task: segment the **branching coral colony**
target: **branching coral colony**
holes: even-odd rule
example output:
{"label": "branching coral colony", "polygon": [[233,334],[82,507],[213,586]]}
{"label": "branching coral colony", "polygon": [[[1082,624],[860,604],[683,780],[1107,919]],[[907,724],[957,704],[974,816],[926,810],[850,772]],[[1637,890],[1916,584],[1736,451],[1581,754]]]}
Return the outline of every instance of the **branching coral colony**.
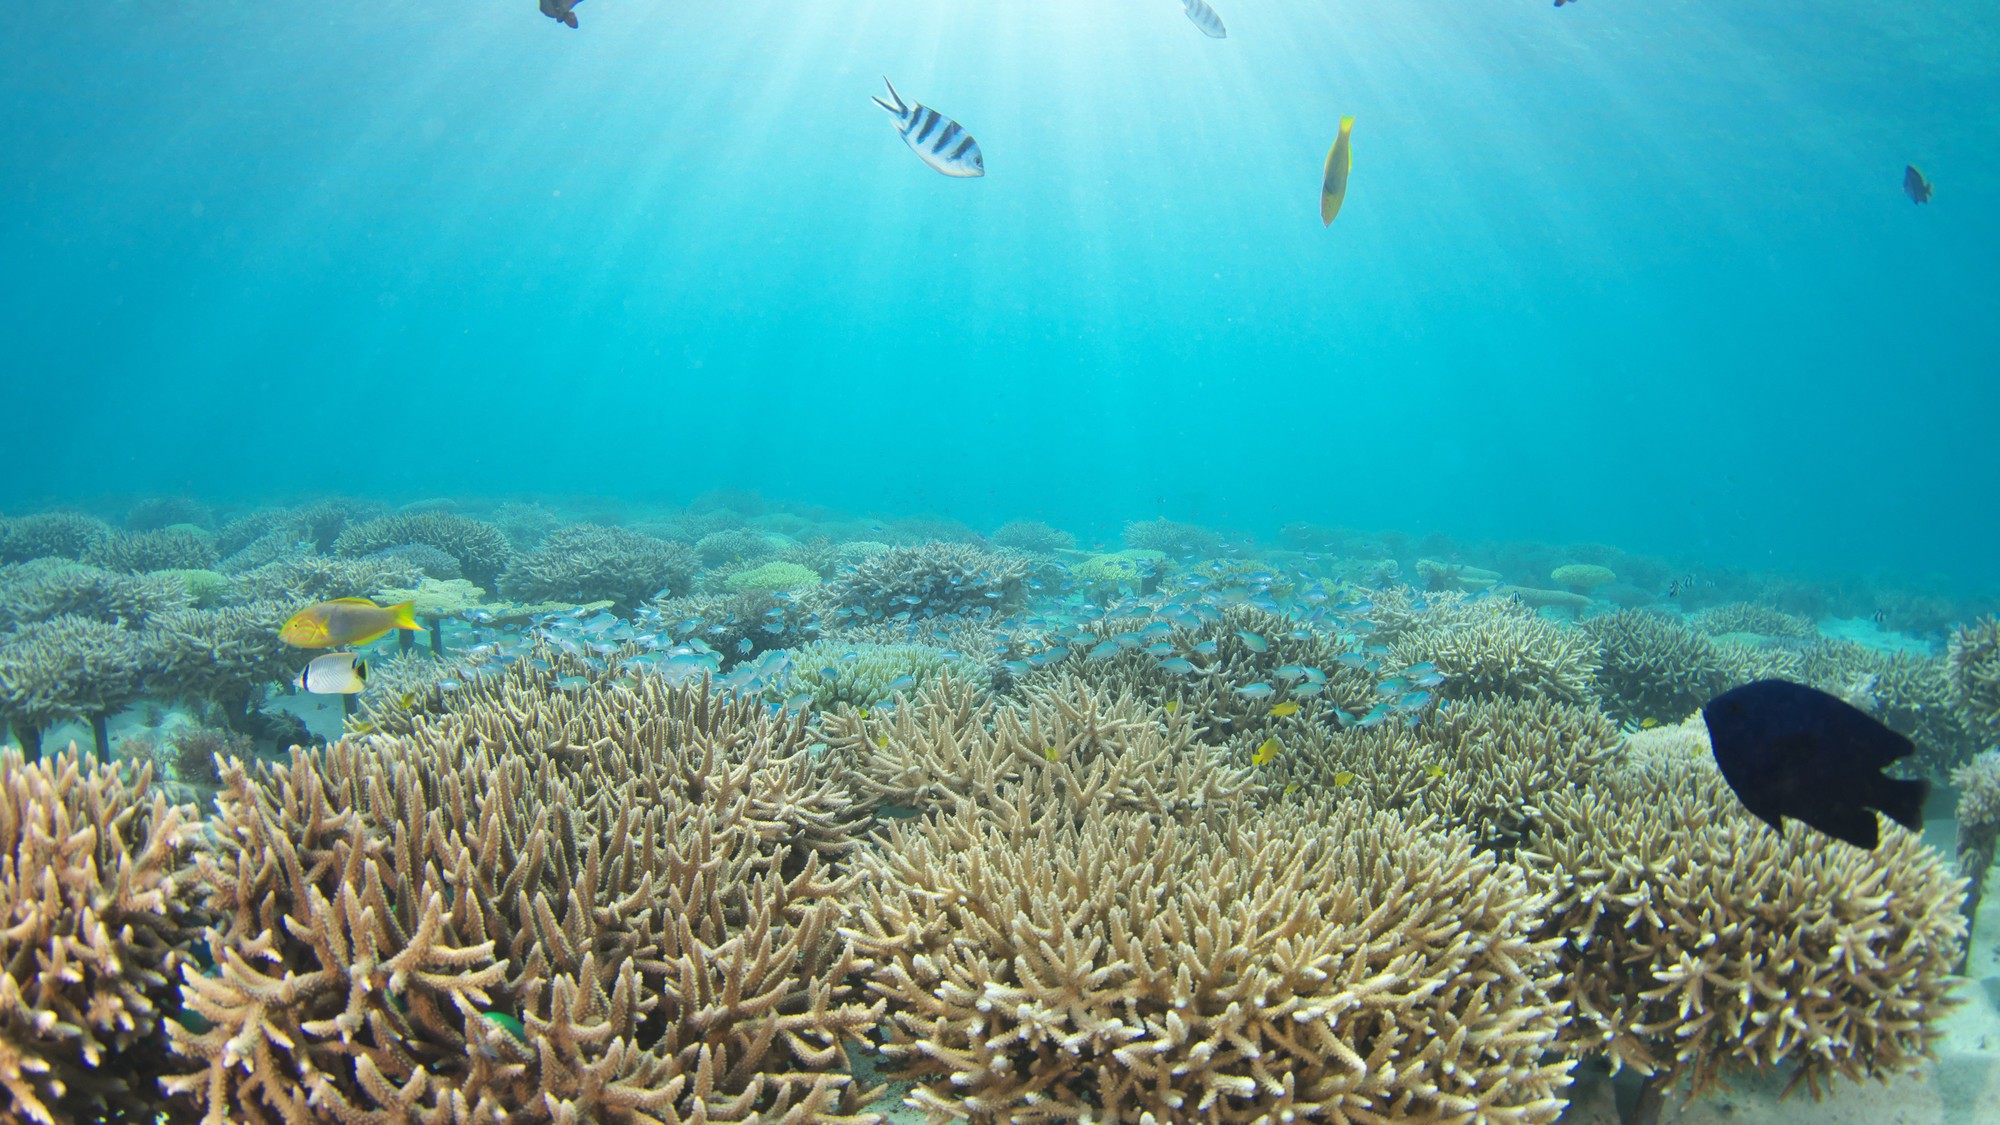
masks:
{"label": "branching coral colony", "polygon": [[[1425,556],[1426,592],[1382,583],[1400,564],[1359,536],[1315,531],[1302,546],[1355,551],[1315,575],[1246,557],[1216,532],[1156,520],[1127,529],[1133,551],[1088,561],[1048,525],[1011,524],[987,550],[965,529],[697,511],[633,527],[566,525],[552,508],[469,515],[340,501],[226,517],[168,500],[136,505],[122,530],[81,514],[0,520],[0,713],[31,748],[55,722],[105,720],[133,699],[193,701],[227,732],[181,727],[162,754],[215,805],[206,824],[135,760],[108,765],[69,753],[0,761],[0,1122],[877,1122],[872,1054],[932,1119],[981,1122],[1553,1122],[1578,1059],[1597,1056],[1647,1075],[1647,1104],[1726,1079],[1731,1068],[1785,1069],[1810,1087],[1909,1070],[1929,1051],[1964,944],[1968,892],[1995,852],[2000,766],[1977,752],[2000,726],[1993,621],[1960,628],[1946,657],[1889,655],[1828,639],[1739,584],[1692,621],[1671,604],[1613,612],[1606,567]],[[1964,795],[1958,872],[1894,826],[1872,853],[1750,818],[1716,775],[1696,708],[1712,693],[1767,674],[1833,689],[1918,739],[1932,774],[1956,765]],[[271,638],[308,601],[393,591],[477,634],[448,654],[380,660],[346,739],[257,762],[245,747],[272,683],[290,679],[304,658]],[[556,611],[587,643],[525,638],[506,620]],[[593,605],[504,609],[481,599],[494,578],[512,596]],[[698,659],[691,679],[665,673],[671,645]]]}

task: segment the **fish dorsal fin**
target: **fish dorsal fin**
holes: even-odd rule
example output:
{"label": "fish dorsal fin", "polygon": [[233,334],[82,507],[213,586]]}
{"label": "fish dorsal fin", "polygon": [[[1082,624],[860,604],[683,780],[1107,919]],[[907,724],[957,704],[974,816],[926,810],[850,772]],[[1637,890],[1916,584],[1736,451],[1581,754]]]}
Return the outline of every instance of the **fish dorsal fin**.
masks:
{"label": "fish dorsal fin", "polygon": [[326,604],[349,605],[362,605],[374,608],[381,608],[370,599],[362,597],[346,597],[344,598],[330,599]]}

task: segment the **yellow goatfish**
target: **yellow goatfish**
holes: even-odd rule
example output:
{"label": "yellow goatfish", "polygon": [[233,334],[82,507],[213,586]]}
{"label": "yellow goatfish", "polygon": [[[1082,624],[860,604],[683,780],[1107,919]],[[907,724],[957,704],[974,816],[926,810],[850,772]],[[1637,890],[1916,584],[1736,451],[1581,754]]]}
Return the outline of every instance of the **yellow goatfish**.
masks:
{"label": "yellow goatfish", "polygon": [[294,682],[298,687],[312,694],[356,694],[365,687],[366,665],[354,652],[327,653],[313,659]]}
{"label": "yellow goatfish", "polygon": [[421,631],[422,627],[413,618],[413,601],[385,607],[364,598],[341,598],[312,605],[297,612],[281,628],[280,637],[285,643],[302,648],[329,648],[338,646],[366,644],[395,629]]}
{"label": "yellow goatfish", "polygon": [[1355,117],[1343,116],[1340,120],[1338,136],[1327,156],[1324,171],[1320,207],[1323,225],[1330,225],[1341,209],[1352,164],[1350,134]]}

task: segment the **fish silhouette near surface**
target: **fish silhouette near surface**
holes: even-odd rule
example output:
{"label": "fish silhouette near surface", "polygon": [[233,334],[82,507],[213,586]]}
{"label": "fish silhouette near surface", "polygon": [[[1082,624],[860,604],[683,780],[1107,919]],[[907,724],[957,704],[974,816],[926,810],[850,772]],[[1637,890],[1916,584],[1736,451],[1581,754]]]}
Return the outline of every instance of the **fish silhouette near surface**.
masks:
{"label": "fish silhouette near surface", "polygon": [[982,177],[985,173],[982,153],[975,139],[955,121],[920,103],[906,103],[885,76],[890,102],[874,96],[871,100],[898,119],[899,134],[925,164],[944,175],[959,178]]}
{"label": "fish silhouette near surface", "polygon": [[1781,832],[1784,817],[1794,818],[1832,837],[1869,850],[1879,842],[1878,810],[1914,831],[1921,830],[1929,781],[1891,778],[1881,771],[1914,752],[1913,742],[1842,699],[1799,683],[1762,679],[1711,698],[1702,713],[1722,776],[1750,812]]}
{"label": "fish silhouette near surface", "polygon": [[1343,116],[1340,120],[1338,135],[1328,154],[1324,167],[1320,211],[1324,226],[1330,226],[1342,206],[1352,165],[1350,136],[1355,117]]}
{"label": "fish silhouette near surface", "polygon": [[1913,165],[1906,165],[1903,181],[1904,193],[1916,204],[1923,204],[1929,202],[1933,194],[1933,186],[1920,169]]}
{"label": "fish silhouette near surface", "polygon": [[1185,13],[1191,22],[1209,38],[1222,39],[1227,37],[1226,28],[1221,18],[1205,0],[1182,0]]}
{"label": "fish silhouette near surface", "polygon": [[578,28],[579,23],[572,9],[582,0],[538,0],[539,11],[546,16],[573,29]]}

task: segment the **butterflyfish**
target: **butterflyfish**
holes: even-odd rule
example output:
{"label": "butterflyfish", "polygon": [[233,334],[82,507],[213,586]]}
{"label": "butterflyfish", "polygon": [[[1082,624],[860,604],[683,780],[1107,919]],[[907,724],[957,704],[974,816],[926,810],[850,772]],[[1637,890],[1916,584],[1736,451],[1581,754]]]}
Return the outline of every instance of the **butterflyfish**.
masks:
{"label": "butterflyfish", "polygon": [[1343,116],[1340,120],[1338,135],[1327,156],[1324,171],[1320,207],[1323,225],[1330,225],[1341,209],[1352,164],[1350,134],[1355,118],[1351,116]]}
{"label": "butterflyfish", "polygon": [[973,137],[956,122],[921,104],[905,102],[885,76],[890,102],[874,96],[871,100],[897,119],[899,134],[926,165],[944,175],[957,178],[982,177],[985,173],[982,152]]}
{"label": "butterflyfish", "polygon": [[385,607],[365,598],[336,599],[314,604],[295,613],[281,628],[280,639],[286,643],[300,648],[327,648],[368,643],[395,629],[421,631],[422,627],[413,618],[413,601]]}
{"label": "butterflyfish", "polygon": [[326,653],[313,659],[294,682],[299,688],[313,694],[354,694],[364,690],[367,665],[353,652]]}

